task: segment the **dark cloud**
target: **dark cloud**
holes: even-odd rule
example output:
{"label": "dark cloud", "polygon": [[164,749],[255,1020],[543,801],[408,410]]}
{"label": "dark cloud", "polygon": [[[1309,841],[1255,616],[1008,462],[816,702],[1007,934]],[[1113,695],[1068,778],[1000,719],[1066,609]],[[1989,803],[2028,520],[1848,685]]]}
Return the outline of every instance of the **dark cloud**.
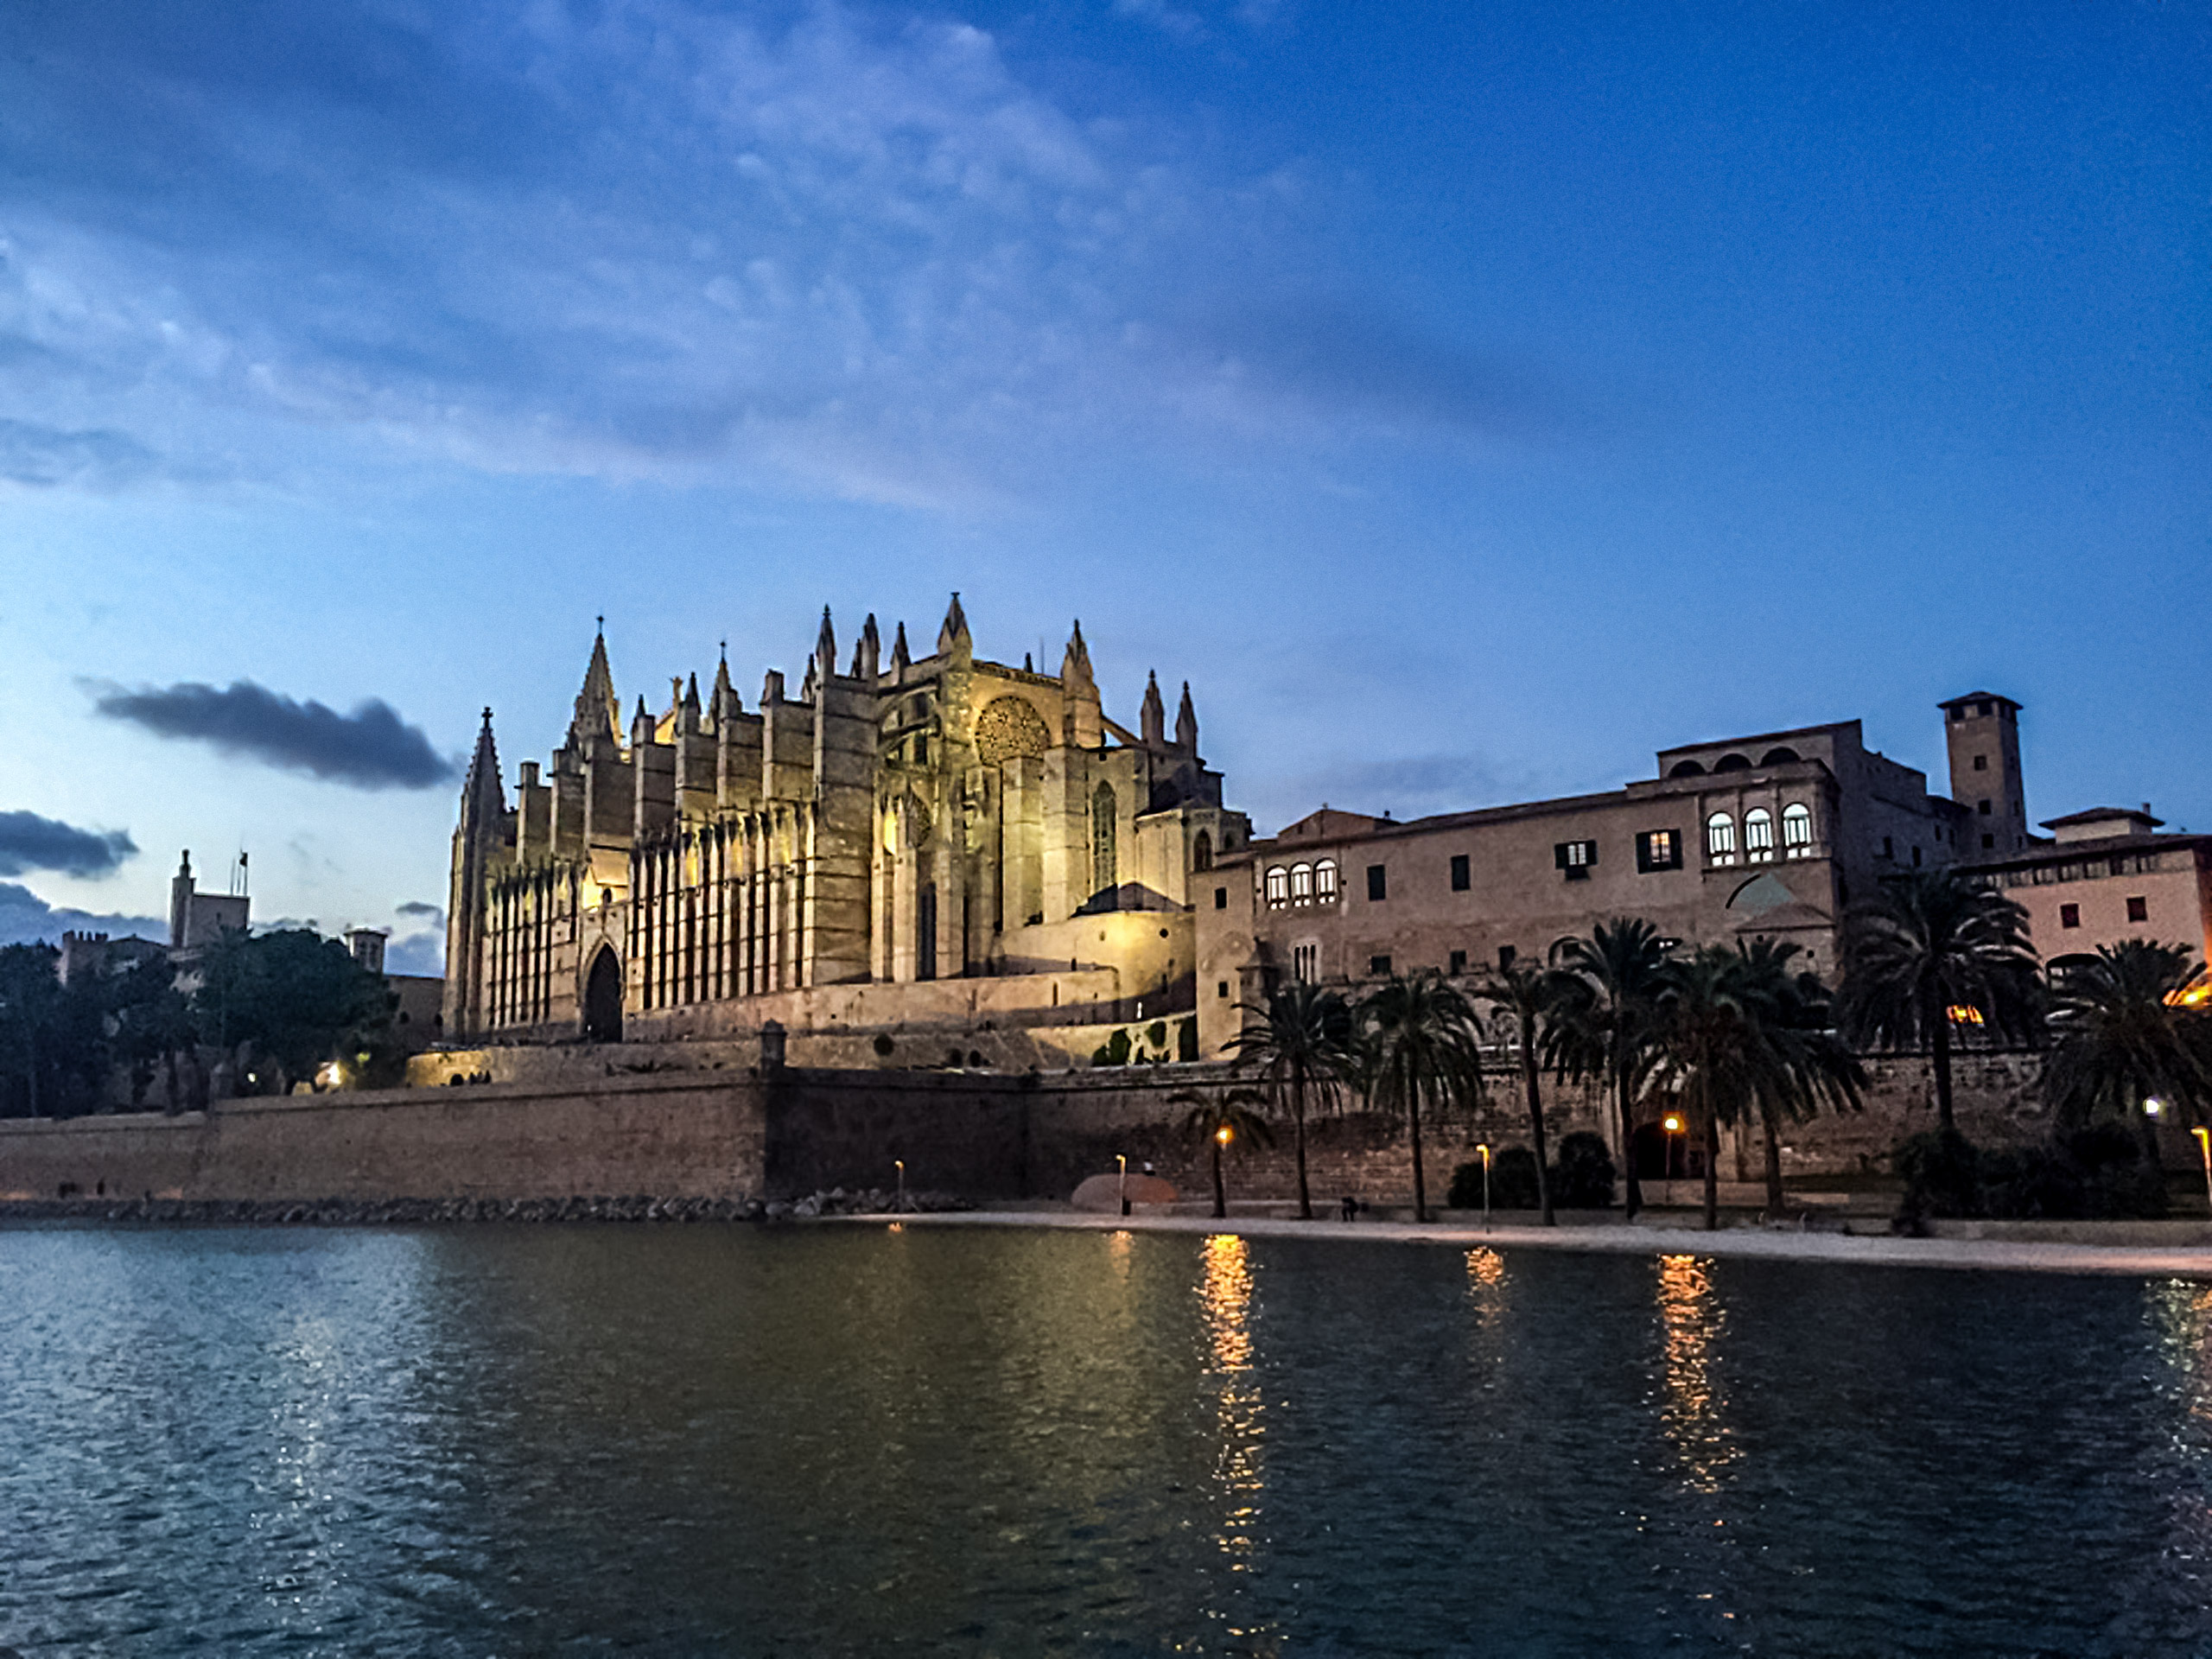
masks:
{"label": "dark cloud", "polygon": [[397,915],[433,918],[437,925],[442,925],[445,913],[442,906],[425,901],[410,901],[394,907]]}
{"label": "dark cloud", "polygon": [[0,480],[32,486],[72,486],[96,490],[114,489],[136,481],[156,469],[157,458],[151,450],[124,434],[111,430],[67,430],[0,417]]}
{"label": "dark cloud", "polygon": [[84,877],[96,877],[111,874],[138,850],[128,832],[87,830],[25,810],[0,811],[0,875],[19,875],[38,869]]}
{"label": "dark cloud", "polygon": [[452,761],[438,754],[421,729],[409,725],[386,702],[371,698],[344,715],[315,701],[297,701],[245,680],[223,688],[190,682],[163,688],[95,685],[95,707],[100,715],[134,724],[162,737],[197,741],[272,766],[361,788],[426,788],[450,782],[457,772]]}
{"label": "dark cloud", "polygon": [[58,943],[64,931],[104,932],[115,938],[132,935],[166,942],[168,925],[161,918],[121,914],[96,914],[69,908],[55,908],[20,884],[0,881],[0,944]]}

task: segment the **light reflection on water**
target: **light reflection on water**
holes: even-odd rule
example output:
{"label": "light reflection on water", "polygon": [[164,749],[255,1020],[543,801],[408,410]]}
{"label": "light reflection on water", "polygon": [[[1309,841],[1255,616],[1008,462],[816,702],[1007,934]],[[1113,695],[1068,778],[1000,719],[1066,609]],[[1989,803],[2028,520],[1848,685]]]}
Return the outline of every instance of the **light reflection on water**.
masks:
{"label": "light reflection on water", "polygon": [[0,1644],[49,1654],[498,1652],[792,1655],[1493,1654],[2212,1654],[2212,1290],[2192,1284],[1209,1237],[883,1229],[469,1229],[413,1231],[0,1230]]}

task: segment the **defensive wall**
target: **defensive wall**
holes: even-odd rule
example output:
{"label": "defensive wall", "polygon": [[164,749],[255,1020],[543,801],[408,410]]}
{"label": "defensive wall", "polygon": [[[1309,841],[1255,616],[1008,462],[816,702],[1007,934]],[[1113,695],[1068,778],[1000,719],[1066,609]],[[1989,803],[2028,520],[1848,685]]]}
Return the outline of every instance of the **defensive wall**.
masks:
{"label": "defensive wall", "polygon": [[[1141,1065],[1053,1074],[773,1067],[739,1063],[733,1045],[656,1045],[569,1052],[563,1065],[540,1058],[505,1082],[226,1100],[209,1111],[0,1121],[0,1199],[111,1195],[220,1200],[789,1197],[833,1188],[890,1188],[902,1159],[910,1186],[980,1199],[1065,1198],[1084,1176],[1148,1164],[1194,1198],[1209,1191],[1206,1149],[1179,1132],[1192,1092],[1217,1091],[1236,1080],[1217,1065]],[[1877,1060],[1866,1109],[1786,1128],[1784,1169],[1796,1177],[1874,1171],[1898,1137],[1934,1123],[1925,1061]],[[1409,1148],[1400,1128],[1365,1114],[1314,1112],[1308,1157],[1315,1198],[1398,1199],[1410,1186]],[[2032,1056],[1966,1055],[1955,1071],[1961,1128],[1986,1144],[2040,1139],[2049,1129]],[[1503,1147],[1528,1140],[1518,1075],[1501,1068],[1472,1122],[1429,1126],[1424,1142],[1433,1193],[1479,1140]],[[1248,1198],[1291,1197],[1295,1178],[1287,1128],[1273,1148],[1235,1147],[1226,1163],[1233,1195]],[[1547,1089],[1547,1116],[1554,1135],[1600,1127],[1600,1103],[1591,1090]],[[1723,1179],[1759,1179],[1762,1148],[1756,1133],[1723,1140]]]}

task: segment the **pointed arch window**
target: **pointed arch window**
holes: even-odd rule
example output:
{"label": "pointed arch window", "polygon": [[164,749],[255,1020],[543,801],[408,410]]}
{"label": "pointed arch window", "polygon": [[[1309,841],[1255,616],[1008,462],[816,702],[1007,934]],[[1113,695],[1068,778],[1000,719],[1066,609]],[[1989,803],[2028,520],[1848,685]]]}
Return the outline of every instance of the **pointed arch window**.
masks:
{"label": "pointed arch window", "polygon": [[1094,793],[1092,804],[1092,825],[1093,893],[1101,892],[1118,887],[1116,800],[1111,786],[1102,782]]}
{"label": "pointed arch window", "polygon": [[1213,864],[1213,847],[1211,835],[1206,830],[1200,830],[1193,840],[1192,856],[1192,867],[1195,871],[1203,872],[1210,870]]}
{"label": "pointed arch window", "polygon": [[1752,808],[1746,813],[1744,823],[1744,841],[1747,862],[1771,861],[1775,849],[1773,817],[1766,808]]}
{"label": "pointed arch window", "polygon": [[1733,865],[1737,861],[1737,847],[1735,824],[1732,816],[1725,811],[1716,811],[1708,817],[1706,827],[1706,841],[1707,857],[1713,864],[1721,866]]}
{"label": "pointed arch window", "polygon": [[1812,817],[1808,807],[1800,802],[1785,806],[1782,819],[1783,849],[1787,857],[1800,858],[1810,855],[1812,849]]}

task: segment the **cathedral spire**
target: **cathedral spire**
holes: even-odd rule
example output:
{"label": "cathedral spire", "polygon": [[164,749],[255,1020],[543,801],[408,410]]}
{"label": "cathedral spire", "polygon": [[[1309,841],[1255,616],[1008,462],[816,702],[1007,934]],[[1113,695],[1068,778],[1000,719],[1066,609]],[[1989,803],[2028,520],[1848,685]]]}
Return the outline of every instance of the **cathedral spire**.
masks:
{"label": "cathedral spire", "polygon": [[897,623],[892,660],[894,675],[902,677],[912,660],[903,621]]}
{"label": "cathedral spire", "polygon": [[1092,670],[1087,649],[1077,619],[1065,652],[1060,674],[1063,682],[1069,684],[1092,683]]}
{"label": "cathedral spire", "polygon": [[487,706],[482,712],[482,721],[464,782],[462,792],[461,819],[463,828],[481,833],[497,827],[506,809],[493,726],[493,710]]}
{"label": "cathedral spire", "polygon": [[726,655],[720,659],[711,696],[710,707],[715,718],[719,721],[728,715],[734,714],[741,708],[741,703],[731,681]]}
{"label": "cathedral spire", "polygon": [[860,639],[856,644],[852,671],[853,677],[872,685],[880,675],[880,641],[875,618],[871,612],[867,615]]}
{"label": "cathedral spire", "polygon": [[832,622],[830,607],[825,603],[816,651],[816,672],[818,678],[824,681],[835,676],[836,645]]}
{"label": "cathedral spire", "polygon": [[956,589],[951,595],[950,606],[938,639],[937,649],[939,655],[951,655],[962,647],[972,644],[969,628],[960,602],[959,594]]}
{"label": "cathedral spire", "polygon": [[641,692],[638,698],[636,710],[632,721],[632,742],[633,747],[651,743],[654,738],[656,722],[649,712]]}
{"label": "cathedral spire", "polygon": [[1181,697],[1175,725],[1175,744],[1195,757],[1198,749],[1198,728],[1188,680],[1183,682]]}
{"label": "cathedral spire", "polygon": [[1148,679],[1141,709],[1141,737],[1146,748],[1165,747],[1165,721],[1164,705],[1157,683],[1156,672],[1148,673]]}
{"label": "cathedral spire", "polygon": [[572,741],[593,737],[618,738],[620,730],[620,704],[613,688],[604,639],[602,617],[601,630],[595,638],[582,687],[577,697],[569,735]]}
{"label": "cathedral spire", "polygon": [[687,733],[696,733],[701,728],[702,705],[696,672],[689,676],[679,708],[677,725],[679,730]]}

